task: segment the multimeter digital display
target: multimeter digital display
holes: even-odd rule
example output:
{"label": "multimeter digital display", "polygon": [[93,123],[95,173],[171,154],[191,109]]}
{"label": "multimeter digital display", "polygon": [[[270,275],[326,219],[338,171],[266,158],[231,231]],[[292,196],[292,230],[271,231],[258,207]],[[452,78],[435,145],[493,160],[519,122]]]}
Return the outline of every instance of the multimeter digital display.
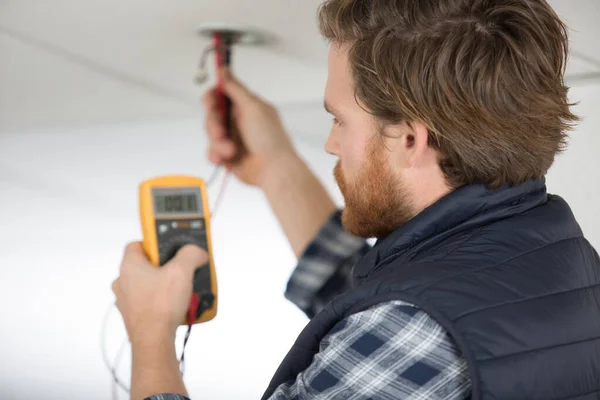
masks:
{"label": "multimeter digital display", "polygon": [[[140,214],[144,239],[144,248],[151,262],[158,266],[162,266],[175,256],[178,250],[188,244],[193,244],[207,251],[210,260],[207,265],[199,266],[195,272],[193,290],[198,296],[199,302],[198,313],[196,323],[209,321],[215,317],[217,309],[217,287],[210,233],[210,215],[205,183],[201,179],[183,176],[168,176],[149,180],[140,184]],[[188,324],[183,320],[181,324]]]}
{"label": "multimeter digital display", "polygon": [[200,201],[199,194],[197,193],[184,194],[176,193],[155,193],[154,197],[155,201],[155,213],[159,214],[180,213],[197,213],[201,211],[199,207]]}

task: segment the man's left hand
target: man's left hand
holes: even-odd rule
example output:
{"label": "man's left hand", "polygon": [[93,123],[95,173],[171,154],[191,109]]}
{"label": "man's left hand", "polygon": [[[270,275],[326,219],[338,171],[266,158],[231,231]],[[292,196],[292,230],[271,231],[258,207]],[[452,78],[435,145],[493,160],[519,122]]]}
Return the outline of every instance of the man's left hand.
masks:
{"label": "man's left hand", "polygon": [[185,318],[193,290],[193,279],[194,273],[197,268],[206,264],[208,260],[208,256],[206,252],[198,247],[191,245],[185,246],[179,250],[175,257],[161,268],[156,267],[148,259],[140,242],[134,242],[127,245],[120,269],[120,277],[113,283],[112,288],[116,296],[116,304],[123,317],[130,340],[132,344],[144,339],[161,338],[175,338],[176,329]]}

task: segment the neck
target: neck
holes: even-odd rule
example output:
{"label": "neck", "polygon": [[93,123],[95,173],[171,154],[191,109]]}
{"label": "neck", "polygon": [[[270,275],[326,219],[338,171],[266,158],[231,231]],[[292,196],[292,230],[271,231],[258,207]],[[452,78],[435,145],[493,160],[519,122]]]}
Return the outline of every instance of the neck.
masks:
{"label": "neck", "polygon": [[452,192],[453,190],[446,184],[445,179],[420,179],[413,187],[413,198],[412,200],[414,217],[418,214]]}

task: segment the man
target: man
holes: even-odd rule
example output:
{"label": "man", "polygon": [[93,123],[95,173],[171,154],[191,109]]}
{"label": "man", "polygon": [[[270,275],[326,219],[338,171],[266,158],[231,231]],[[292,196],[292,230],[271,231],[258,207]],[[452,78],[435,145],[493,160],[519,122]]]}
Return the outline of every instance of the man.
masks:
{"label": "man", "polygon": [[[211,142],[210,161],[227,166],[240,180],[262,188],[300,261],[285,294],[312,318],[274,376],[263,399],[596,399],[600,392],[600,259],[586,240],[565,201],[546,192],[544,177],[556,154],[565,147],[567,129],[578,119],[569,110],[564,74],[568,43],[566,29],[545,0],[329,0],[320,8],[320,29],[331,44],[325,106],[335,119],[325,150],[339,158],[334,174],[347,204],[341,215],[319,182],[295,153],[274,110],[230,76],[224,85],[235,106],[236,125],[246,148],[242,160],[235,157],[239,150],[226,136],[211,92],[206,96],[207,128]],[[114,290],[133,345],[132,399],[183,398],[187,393],[179,375],[173,344],[175,330],[186,311],[194,268],[205,261],[205,253],[191,246],[183,248],[169,265],[159,271],[148,263],[138,243],[128,246]],[[377,245],[371,249],[359,238],[377,237]]]}

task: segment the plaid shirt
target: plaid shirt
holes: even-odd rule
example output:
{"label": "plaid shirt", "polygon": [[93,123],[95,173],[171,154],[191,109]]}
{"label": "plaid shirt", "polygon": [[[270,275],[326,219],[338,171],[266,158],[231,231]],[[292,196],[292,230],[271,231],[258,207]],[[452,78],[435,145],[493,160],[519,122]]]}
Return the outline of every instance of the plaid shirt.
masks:
{"label": "plaid shirt", "polygon": [[[399,301],[390,301],[352,315],[338,323],[321,342],[320,350],[309,367],[297,376],[296,380],[280,386],[269,400],[289,400],[320,399],[324,400],[401,399],[421,400],[438,399],[454,400],[470,398],[471,384],[465,361],[448,333],[430,316],[413,305]],[[350,289],[350,278],[353,264],[371,248],[365,242],[344,232],[338,211],[324,226],[302,256],[290,279],[285,295],[311,318],[336,296]],[[145,400],[183,400],[182,395],[157,395]]]}

